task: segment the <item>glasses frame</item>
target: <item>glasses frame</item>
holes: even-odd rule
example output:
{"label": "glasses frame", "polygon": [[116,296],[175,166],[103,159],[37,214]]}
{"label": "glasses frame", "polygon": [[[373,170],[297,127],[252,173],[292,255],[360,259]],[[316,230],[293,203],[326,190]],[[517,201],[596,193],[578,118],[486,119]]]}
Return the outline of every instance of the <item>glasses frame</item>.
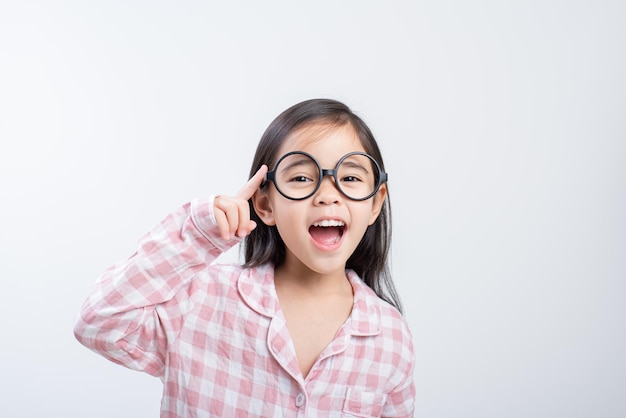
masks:
{"label": "glasses frame", "polygon": [[[346,154],[339,160],[334,169],[323,169],[317,159],[312,155],[303,151],[292,151],[282,156],[276,163],[273,170],[267,172],[265,176],[264,182],[261,186],[263,188],[268,181],[273,183],[277,191],[284,197],[290,200],[294,200],[298,201],[307,199],[312,196],[318,191],[325,176],[332,176],[335,187],[341,194],[351,200],[358,201],[362,201],[372,198],[379,190],[381,185],[388,181],[388,174],[382,170],[375,158],[364,152],[357,151]],[[295,154],[299,154],[310,158],[316,165],[320,174],[315,189],[310,193],[303,197],[296,198],[286,195],[278,186],[276,180],[276,169],[284,159]],[[341,189],[337,175],[338,170],[340,166],[345,160],[354,155],[362,155],[368,157],[373,163],[376,170],[378,170],[378,181],[373,191],[368,196],[361,198],[354,198],[348,195]]]}

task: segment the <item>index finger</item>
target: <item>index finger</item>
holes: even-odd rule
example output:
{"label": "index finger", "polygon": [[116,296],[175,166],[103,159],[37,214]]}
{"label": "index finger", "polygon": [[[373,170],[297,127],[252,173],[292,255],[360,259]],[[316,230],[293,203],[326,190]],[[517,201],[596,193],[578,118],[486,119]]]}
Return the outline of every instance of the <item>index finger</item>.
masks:
{"label": "index finger", "polygon": [[269,168],[265,165],[262,165],[256,173],[250,179],[234,196],[240,198],[247,200],[251,198],[258,189],[265,179],[265,175]]}

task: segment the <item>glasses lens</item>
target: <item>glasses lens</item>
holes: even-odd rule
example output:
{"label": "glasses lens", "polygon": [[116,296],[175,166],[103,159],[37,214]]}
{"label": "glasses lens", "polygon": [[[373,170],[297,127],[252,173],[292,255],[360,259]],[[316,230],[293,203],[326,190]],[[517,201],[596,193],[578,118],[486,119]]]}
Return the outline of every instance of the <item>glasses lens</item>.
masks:
{"label": "glasses lens", "polygon": [[337,172],[338,186],[345,195],[353,199],[362,199],[367,197],[374,192],[379,180],[380,174],[376,164],[368,155],[354,154],[344,159],[339,166]]}
{"label": "glasses lens", "polygon": [[281,160],[275,169],[276,173],[275,182],[277,187],[282,193],[291,198],[298,199],[307,197],[315,191],[319,183],[320,171],[315,161],[306,155],[295,153],[287,156]]}

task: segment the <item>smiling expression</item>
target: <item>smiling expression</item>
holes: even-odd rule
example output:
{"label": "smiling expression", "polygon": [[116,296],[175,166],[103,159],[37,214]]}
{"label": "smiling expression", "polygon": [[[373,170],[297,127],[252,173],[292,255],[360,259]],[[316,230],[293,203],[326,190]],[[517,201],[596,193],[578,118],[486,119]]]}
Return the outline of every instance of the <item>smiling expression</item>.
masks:
{"label": "smiling expression", "polygon": [[[325,176],[318,190],[310,197],[299,201],[290,200],[279,194],[273,185],[256,194],[253,199],[256,212],[267,225],[275,225],[286,247],[285,268],[292,271],[325,275],[330,274],[339,274],[343,277],[346,263],[361,240],[368,226],[374,222],[379,214],[386,195],[386,187],[384,183],[372,198],[362,201],[355,201],[346,197],[337,189],[331,176]],[[333,168],[342,157],[351,152],[365,150],[353,128],[348,124],[339,127],[320,124],[312,124],[298,130],[288,136],[278,151],[279,156],[294,151],[304,151],[314,156],[320,163],[323,168]]]}

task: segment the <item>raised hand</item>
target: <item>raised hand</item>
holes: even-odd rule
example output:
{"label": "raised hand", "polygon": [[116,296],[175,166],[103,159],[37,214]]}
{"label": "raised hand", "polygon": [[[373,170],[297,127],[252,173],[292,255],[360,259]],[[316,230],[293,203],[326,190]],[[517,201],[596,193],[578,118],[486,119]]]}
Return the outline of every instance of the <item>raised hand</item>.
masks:
{"label": "raised hand", "polygon": [[249,234],[258,225],[254,221],[250,219],[250,211],[248,201],[255,193],[259,188],[263,181],[268,168],[264,164],[247,183],[233,196],[217,196],[214,201],[214,213],[221,236],[227,240],[231,239],[235,236],[242,238]]}

